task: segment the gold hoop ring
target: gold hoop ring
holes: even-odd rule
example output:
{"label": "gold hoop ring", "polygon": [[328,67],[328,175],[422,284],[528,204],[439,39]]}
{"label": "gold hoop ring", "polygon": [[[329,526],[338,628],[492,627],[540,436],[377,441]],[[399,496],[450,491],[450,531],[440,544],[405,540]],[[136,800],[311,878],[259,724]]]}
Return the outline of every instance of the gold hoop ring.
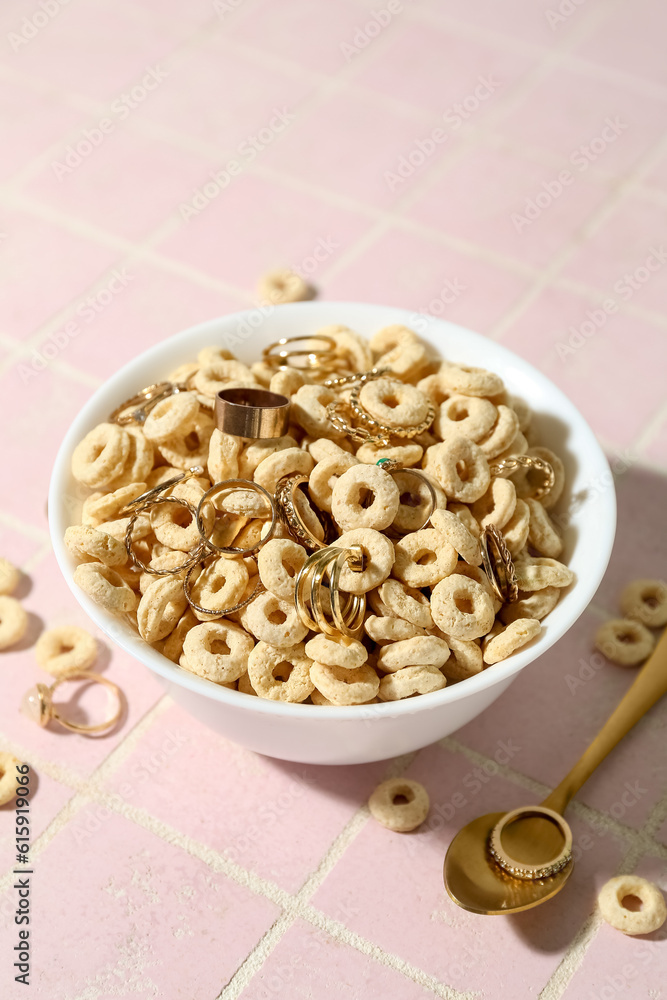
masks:
{"label": "gold hoop ring", "polygon": [[[187,386],[181,383],[161,382],[146,387],[116,408],[109,417],[109,422],[124,425],[134,423],[143,424],[147,416],[157,403],[166,398],[179,392],[187,390]],[[136,408],[124,416],[124,412],[132,407]]]}
{"label": "gold hoop ring", "polygon": [[[118,686],[101,675],[86,670],[82,670],[58,679],[49,687],[39,682],[24,695],[21,708],[24,714],[44,728],[52,719],[67,730],[84,735],[102,732],[114,728],[122,714],[124,697],[121,690]],[[102,723],[91,725],[86,725],[73,722],[60,715],[53,703],[53,693],[61,684],[78,679],[102,684],[114,695],[118,703],[117,711],[111,718]]]}
{"label": "gold hoop ring", "polygon": [[508,457],[497,463],[491,465],[489,471],[494,478],[500,476],[507,478],[521,468],[536,469],[544,474],[544,484],[536,489],[532,496],[533,499],[539,499],[551,490],[555,483],[555,473],[551,464],[545,460],[536,456],[522,455]]}
{"label": "gold hoop ring", "polygon": [[518,585],[516,572],[513,560],[501,531],[494,524],[490,524],[483,530],[480,541],[483,567],[494,592],[503,603],[514,603],[518,598]]}
{"label": "gold hoop ring", "polygon": [[437,495],[434,487],[426,475],[418,470],[404,467],[398,460],[390,458],[381,458],[375,464],[389,473],[393,477],[396,473],[401,472],[416,477],[425,484],[428,490],[431,503],[431,509],[422,524],[417,529],[411,529],[407,532],[400,532],[391,525],[386,530],[387,534],[391,533],[394,537],[401,537],[414,531],[422,530],[429,522],[431,517],[437,506]]}
{"label": "gold hoop ring", "polygon": [[[493,858],[503,869],[516,878],[527,880],[545,878],[553,875],[562,870],[572,860],[572,833],[569,825],[559,813],[543,806],[521,807],[505,814],[492,830],[489,838],[488,849]],[[564,839],[563,847],[555,859],[547,864],[532,864],[524,863],[512,858],[503,847],[501,837],[504,829],[520,817],[541,816],[553,822],[559,829]]]}
{"label": "gold hoop ring", "polygon": [[342,388],[350,384],[358,383],[362,385],[369,381],[381,377],[390,372],[390,369],[384,368],[382,369],[374,368],[366,372],[350,374],[331,378],[324,381],[323,385],[329,388]]}
{"label": "gold hoop ring", "polygon": [[215,401],[215,411],[216,425],[221,432],[243,438],[278,438],[286,434],[289,425],[290,401],[286,396],[261,388],[242,387],[218,391]]}
{"label": "gold hoop ring", "polygon": [[[250,555],[256,551],[272,537],[275,531],[278,517],[276,503],[270,493],[263,487],[257,483],[241,479],[231,479],[214,485],[201,497],[196,512],[196,521],[199,533],[204,543],[208,549],[220,554],[230,554],[244,556]],[[208,502],[212,502],[214,496],[222,492],[231,492],[239,489],[248,490],[258,493],[266,499],[271,513],[271,525],[269,531],[254,545],[245,549],[229,546],[218,546],[207,536],[202,518],[202,508]]]}
{"label": "gold hoop ring", "polygon": [[185,481],[193,477],[204,475],[205,471],[203,466],[199,465],[195,465],[185,472],[180,473],[166,481],[148,490],[124,506],[116,515],[117,518],[127,516],[154,499],[177,484]]}
{"label": "gold hoop ring", "polygon": [[[360,569],[363,564],[363,551],[360,546],[353,546],[349,549],[341,549],[329,546],[312,554],[299,572],[295,584],[295,606],[300,619],[307,627],[332,637],[348,636],[354,638],[360,634],[366,607],[366,595],[348,595],[346,603],[342,604],[339,583],[340,573],[344,565],[350,562]],[[322,588],[327,574],[330,580],[329,593],[333,623],[329,621],[324,607]]]}
{"label": "gold hoop ring", "polygon": [[327,415],[333,426],[341,433],[348,435],[354,440],[362,443],[383,446],[389,446],[389,438],[387,434],[374,435],[365,427],[355,427],[351,425],[343,414],[345,407],[349,405],[341,399],[328,403],[327,410]]}
{"label": "gold hoop ring", "polygon": [[[265,589],[259,577],[256,585],[249,597],[232,607],[221,610],[217,609],[208,609],[199,605],[192,599],[190,591],[191,576],[196,566],[196,562],[193,562],[186,574],[183,583],[183,588],[184,594],[188,603],[193,610],[214,619],[222,617],[240,610],[245,607],[257,596]],[[211,553],[203,559],[199,560],[202,568],[214,558],[216,559],[223,558],[215,553]]]}
{"label": "gold hoop ring", "polygon": [[[430,403],[425,417],[420,424],[410,427],[401,426],[397,427],[390,427],[381,423],[370,415],[360,403],[360,395],[362,383],[356,382],[350,394],[349,405],[355,414],[363,423],[374,431],[380,431],[388,438],[392,436],[410,439],[421,433],[431,426],[436,414],[435,407]],[[377,379],[381,375],[375,375],[372,379]]]}
{"label": "gold hoop ring", "polygon": [[295,499],[296,490],[302,485],[309,483],[309,477],[298,473],[285,475],[278,482],[274,494],[279,516],[290,532],[293,538],[309,550],[325,549],[331,540],[332,526],[322,511],[316,512],[323,528],[325,541],[318,540],[309,530],[305,524],[298,510]]}
{"label": "gold hoop ring", "polygon": [[147,513],[154,507],[161,504],[172,503],[183,507],[189,511],[192,517],[196,520],[196,510],[188,501],[174,497],[158,497],[135,511],[132,515],[128,523],[125,534],[125,547],[129,557],[134,565],[144,572],[158,576],[175,575],[192,565],[199,557],[205,547],[205,543],[201,543],[189,552],[184,562],[176,567],[171,569],[157,570],[147,565],[137,556],[132,547],[132,533],[137,518],[142,514]]}
{"label": "gold hoop ring", "polygon": [[[266,347],[263,351],[263,356],[265,363],[272,367],[277,368],[291,367],[304,370],[326,367],[327,359],[333,360],[335,354],[336,344],[335,339],[329,336],[316,334],[312,336],[292,337],[282,338]],[[283,350],[273,353],[275,347],[282,348],[290,344],[317,341],[324,344],[324,348],[303,348],[299,350]],[[300,365],[296,364],[290,359],[305,358],[307,363]]]}

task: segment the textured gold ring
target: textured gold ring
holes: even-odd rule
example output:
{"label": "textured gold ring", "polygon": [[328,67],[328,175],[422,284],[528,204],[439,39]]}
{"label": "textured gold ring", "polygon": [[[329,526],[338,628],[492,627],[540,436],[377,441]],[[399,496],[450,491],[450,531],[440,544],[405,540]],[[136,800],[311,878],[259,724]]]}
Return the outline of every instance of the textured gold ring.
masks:
{"label": "textured gold ring", "polygon": [[[363,551],[360,546],[352,546],[348,549],[329,546],[312,554],[300,570],[295,583],[295,607],[302,622],[309,628],[332,637],[356,637],[360,634],[366,609],[366,595],[341,595],[339,581],[342,568],[348,563],[354,568],[362,569],[363,563]],[[325,608],[325,592],[329,597],[330,608]],[[329,587],[325,588],[325,579],[329,576]],[[330,610],[331,620],[327,617]]]}
{"label": "textured gold ring", "polygon": [[348,385],[356,383],[362,385],[377,378],[381,377],[389,373],[391,369],[382,369],[374,368],[366,372],[350,374],[331,378],[324,381],[323,385],[329,388],[342,388]]}
{"label": "textured gold ring", "polygon": [[[277,483],[274,495],[280,518],[297,541],[309,550],[325,549],[329,541],[320,541],[309,530],[305,524],[298,510],[295,498],[296,491],[302,484],[310,482],[308,477],[297,473],[284,476]],[[319,519],[322,525],[325,539],[331,534],[331,525],[324,520],[323,512],[318,511]]]}
{"label": "textured gold ring", "polygon": [[207,545],[204,541],[186,554],[185,561],[174,568],[159,570],[152,568],[143,562],[133,549],[132,534],[136,520],[141,514],[149,513],[152,508],[161,504],[172,503],[183,507],[189,511],[193,519],[196,519],[196,510],[188,501],[174,497],[159,497],[150,501],[134,511],[128,523],[125,534],[125,548],[132,563],[139,569],[152,575],[161,576],[175,575],[192,565],[198,558]]}
{"label": "textured gold ring", "polygon": [[[262,486],[252,481],[240,479],[231,479],[214,485],[201,497],[196,512],[196,521],[199,534],[208,549],[220,554],[229,554],[247,556],[254,553],[274,535],[278,519],[276,503],[270,493]],[[212,503],[214,497],[223,492],[231,492],[241,490],[256,492],[266,499],[271,518],[271,524],[267,533],[261,537],[256,544],[244,549],[231,546],[219,546],[214,543],[207,534],[202,516],[202,509],[206,503]]]}
{"label": "textured gold ring", "polygon": [[[571,860],[573,838],[569,825],[559,813],[543,806],[521,807],[505,814],[492,830],[489,838],[488,849],[495,861],[507,872],[514,877],[525,880],[539,879],[549,877],[561,871]],[[524,863],[512,858],[503,847],[501,837],[504,829],[519,818],[528,818],[532,816],[541,816],[553,822],[559,829],[564,839],[563,847],[555,859],[547,864],[532,864]]]}
{"label": "textured gold ring", "polygon": [[501,531],[495,525],[490,524],[483,530],[480,541],[483,567],[495,594],[505,603],[514,603],[518,598],[518,585],[516,571],[513,560]]}
{"label": "textured gold ring", "polygon": [[348,421],[344,412],[348,404],[339,399],[327,405],[327,416],[336,430],[349,436],[354,440],[363,443],[382,446],[389,446],[389,436],[383,433],[378,435],[373,434],[364,426],[355,427]]}
{"label": "textured gold ring", "polygon": [[357,417],[366,425],[374,431],[380,431],[388,438],[392,436],[403,438],[412,438],[426,430],[432,424],[436,414],[435,407],[429,403],[426,417],[419,424],[412,427],[399,426],[395,427],[390,427],[379,422],[368,413],[360,403],[361,384],[356,383],[351,391],[349,405]]}
{"label": "textured gold ring", "polygon": [[[186,385],[178,383],[165,382],[153,384],[142,389],[134,396],[124,402],[113,411],[109,418],[109,422],[124,425],[135,423],[143,424],[151,410],[163,399],[187,389]],[[124,412],[133,408],[128,414]]]}
{"label": "textured gold ring", "polygon": [[[299,369],[321,369],[333,360],[335,353],[336,343],[334,338],[324,335],[315,334],[311,336],[293,337],[282,338],[266,347],[263,351],[264,362],[271,367],[278,368],[291,367]],[[306,346],[300,349],[285,349],[288,345],[305,342]],[[324,346],[320,348],[309,346],[314,342],[318,342]],[[306,359],[304,364],[296,364],[294,359]],[[281,348],[277,353],[274,348]]]}
{"label": "textured gold ring", "polygon": [[187,480],[193,477],[203,476],[205,472],[204,467],[200,465],[195,465],[188,470],[179,474],[152,488],[146,491],[124,506],[116,515],[117,519],[133,513],[179,483]]}
{"label": "textured gold ring", "polygon": [[[183,590],[187,601],[191,608],[196,611],[213,619],[223,617],[243,609],[257,596],[265,589],[258,576],[257,583],[250,596],[232,607],[220,610],[216,609],[208,609],[197,604],[191,596],[191,577],[196,567],[197,563],[193,562],[186,574],[183,583]],[[211,553],[199,561],[202,568],[213,559],[225,558],[215,553]]]}
{"label": "textured gold ring", "polygon": [[529,469],[533,468],[543,473],[544,479],[542,486],[538,487],[532,496],[533,499],[539,499],[550,491],[555,483],[555,473],[551,464],[545,460],[536,456],[522,455],[508,457],[497,463],[490,465],[489,471],[492,477],[508,477],[521,468]]}

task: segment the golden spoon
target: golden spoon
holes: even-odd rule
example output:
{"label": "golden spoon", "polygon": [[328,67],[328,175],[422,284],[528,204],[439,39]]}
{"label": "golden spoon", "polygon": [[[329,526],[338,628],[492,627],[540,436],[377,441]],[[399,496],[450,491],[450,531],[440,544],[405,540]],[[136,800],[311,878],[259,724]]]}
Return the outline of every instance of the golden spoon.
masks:
{"label": "golden spoon", "polygon": [[[444,880],[448,894],[460,907],[479,914],[503,914],[529,909],[554,896],[564,885],[572,872],[571,832],[562,815],[569,802],[601,762],[639,720],[667,691],[667,631],[665,631],[652,654],[619,704],[577,763],[540,806],[527,806],[509,813],[497,812],[481,816],[465,826],[451,842],[444,863]],[[559,866],[555,873],[539,877],[539,871]],[[490,843],[496,854],[496,861],[491,853]]]}

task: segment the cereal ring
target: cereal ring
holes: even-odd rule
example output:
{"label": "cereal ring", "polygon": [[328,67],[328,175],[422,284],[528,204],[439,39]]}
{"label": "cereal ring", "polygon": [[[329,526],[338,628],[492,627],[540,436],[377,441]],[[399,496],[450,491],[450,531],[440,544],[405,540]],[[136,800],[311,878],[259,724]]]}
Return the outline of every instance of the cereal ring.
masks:
{"label": "cereal ring", "polygon": [[431,516],[431,524],[448,542],[453,548],[468,564],[478,566],[481,562],[481,550],[479,540],[456,514],[449,510],[436,509]]}
{"label": "cereal ring", "polygon": [[497,409],[497,420],[488,435],[479,441],[479,446],[488,459],[492,459],[498,456],[511,446],[519,430],[519,419],[512,409],[501,404]]}
{"label": "cereal ring", "polygon": [[402,778],[391,778],[381,783],[370,796],[368,803],[371,814],[381,825],[395,832],[409,832],[417,828],[426,819],[430,806],[429,796],[423,785],[413,780]]}
{"label": "cereal ring", "polygon": [[355,332],[344,326],[338,325],[331,325],[317,330],[316,336],[328,336],[335,340],[336,344],[335,352],[337,357],[342,358],[353,372],[364,372],[372,368],[372,354],[369,344]]}
{"label": "cereal ring", "polygon": [[211,610],[217,615],[204,614],[195,610],[196,617],[201,621],[208,621],[221,616],[228,609],[236,606],[241,600],[249,579],[248,570],[242,559],[221,557],[208,564],[197,576],[191,589],[192,600],[198,605]]}
{"label": "cereal ring", "polygon": [[292,397],[291,417],[304,428],[306,432],[314,438],[340,438],[344,432],[337,430],[333,425],[327,412],[328,405],[338,399],[337,395],[331,388],[321,385],[303,385]]}
{"label": "cereal ring", "polygon": [[307,449],[314,459],[316,463],[322,462],[332,458],[338,457],[342,454],[347,455],[351,454],[350,450],[345,450],[346,441],[335,442],[327,438],[307,439]]}
{"label": "cereal ring", "polygon": [[417,376],[429,362],[428,352],[412,330],[399,324],[394,324],[382,329],[376,333],[370,342],[371,350],[375,353],[381,352],[375,363],[377,368],[388,368],[395,374],[405,381],[409,381]]}
{"label": "cereal ring", "polygon": [[[506,458],[515,457],[519,455],[523,455],[527,453],[529,446],[527,439],[521,432],[518,432],[506,450],[494,457],[493,462],[500,462]],[[520,475],[514,475],[515,486],[520,482]]]}
{"label": "cereal ring", "polygon": [[310,671],[310,677],[314,687],[324,695],[332,704],[344,706],[368,703],[378,694],[380,683],[379,677],[373,668],[367,663],[352,669],[340,666],[334,666],[313,662]]}
{"label": "cereal ring", "polygon": [[598,628],[595,637],[595,646],[600,651],[611,661],[624,666],[633,666],[644,662],[652,652],[656,641],[652,633],[642,623],[629,619],[611,619]]}
{"label": "cereal ring", "polygon": [[[565,472],[563,463],[559,457],[548,448],[540,447],[530,447],[526,453],[530,456],[540,458],[548,462],[553,469],[555,477],[554,485],[548,492],[539,498],[539,502],[548,510],[555,506],[563,491],[565,483]],[[523,477],[517,479],[517,495],[524,499],[534,494],[543,485],[544,475],[537,469],[526,469]]]}
{"label": "cereal ring", "polygon": [[441,669],[448,681],[457,682],[468,678],[482,671],[483,667],[483,657],[481,648],[475,641],[458,639],[446,634],[445,639],[450,648],[450,655],[445,664]]}
{"label": "cereal ring", "polygon": [[[97,531],[111,536],[124,544],[127,528],[131,520],[130,516],[103,522],[96,527]],[[132,533],[134,543],[149,538],[152,534],[152,529],[149,517],[143,514],[138,516],[134,523]]]}
{"label": "cereal ring", "polygon": [[119,512],[148,489],[148,482],[135,482],[119,488],[111,493],[93,493],[84,500],[82,508],[82,524],[86,526],[97,527],[104,521],[115,519]]}
{"label": "cereal ring", "polygon": [[407,535],[395,543],[394,575],[405,584],[417,588],[431,587],[453,572],[458,560],[457,553],[446,537],[434,528],[426,528]]}
{"label": "cereal ring", "polygon": [[141,428],[130,426],[125,428],[129,436],[129,451],[125,462],[121,470],[107,485],[108,490],[113,491],[139,481],[145,481],[154,464],[154,449],[152,443],[145,437]]}
{"label": "cereal ring", "polygon": [[74,626],[62,626],[50,629],[41,634],[35,646],[35,657],[38,665],[44,670],[58,678],[87,669],[92,666],[97,656],[97,643],[95,638],[84,629]]}
{"label": "cereal ring", "polygon": [[137,596],[118,572],[100,563],[83,563],[76,567],[73,576],[74,582],[90,597],[106,609],[114,613],[128,613],[133,611],[137,608],[138,602]]}
{"label": "cereal ring", "polygon": [[18,585],[20,577],[20,570],[16,567],[8,560],[0,556],[0,596],[8,595],[12,593]]}
{"label": "cereal ring", "polygon": [[161,648],[162,654],[173,662],[178,663],[183,651],[184,640],[188,632],[200,624],[190,607],[188,607],[172,631],[163,642]]}
{"label": "cereal ring", "polygon": [[387,446],[381,446],[365,443],[360,446],[356,453],[357,460],[368,464],[376,464],[381,458],[389,458],[395,460],[405,467],[415,466],[423,457],[423,447],[413,440],[409,441],[394,438],[395,443],[391,443]]}
{"label": "cereal ring", "polygon": [[293,600],[289,603],[280,600],[272,593],[262,592],[239,613],[244,628],[258,639],[276,648],[286,648],[295,646],[302,642],[308,633],[308,629],[301,621]]}
{"label": "cereal ring", "polygon": [[257,692],[253,688],[249,678],[247,670],[238,680],[237,685],[237,691],[253,696],[257,696]]}
{"label": "cereal ring", "polygon": [[151,470],[146,479],[146,485],[149,490],[159,485],[162,485],[179,474],[182,470],[177,469],[172,466],[160,465]]}
{"label": "cereal ring", "polygon": [[254,647],[254,641],[241,627],[223,620],[202,623],[189,630],[184,638],[181,665],[191,672],[218,683],[231,683],[247,672],[249,656]]}
{"label": "cereal ring", "polygon": [[270,304],[277,304],[309,300],[313,297],[313,290],[299,274],[287,268],[281,268],[266,273],[260,280],[258,284],[258,296],[264,302]]}
{"label": "cereal ring", "polygon": [[23,638],[28,628],[28,615],[17,599],[3,594],[0,598],[0,650],[4,650],[18,642]]}
{"label": "cereal ring", "polygon": [[[217,345],[210,345],[203,348],[198,352],[197,359],[198,364],[193,366],[194,370],[191,374],[194,374],[197,368],[213,361],[226,360],[235,360],[234,354],[226,348],[221,347]],[[186,381],[184,378],[178,381]],[[173,378],[169,381],[176,381]]]}
{"label": "cereal ring", "polygon": [[350,468],[341,475],[333,487],[331,506],[333,516],[343,531],[362,528],[379,530],[389,527],[395,519],[399,507],[400,497],[398,488],[390,474],[380,467],[358,464]]}
{"label": "cereal ring", "polygon": [[438,667],[430,665],[422,665],[418,666],[407,666],[394,673],[387,674],[380,682],[378,695],[381,701],[389,701],[400,700],[420,694],[425,694],[445,688],[447,682],[445,677]]}
{"label": "cereal ring", "polygon": [[444,579],[433,589],[431,597],[431,610],[435,624],[445,633],[460,639],[473,639],[485,635],[493,625],[495,615],[493,602],[490,593],[479,583],[459,572]]}
{"label": "cereal ring", "polygon": [[289,434],[278,438],[268,439],[257,439],[249,443],[239,455],[238,462],[239,478],[250,479],[261,462],[275,452],[298,447],[296,439]]}
{"label": "cereal ring", "polygon": [[448,389],[463,395],[483,397],[494,396],[502,392],[504,388],[502,380],[498,375],[481,368],[443,362],[440,366],[438,373],[441,383]]}
{"label": "cereal ring", "polygon": [[358,465],[359,461],[356,457],[341,450],[338,455],[317,462],[310,476],[308,486],[310,495],[319,508],[331,514],[332,491],[335,484],[340,476],[353,466]]}
{"label": "cereal ring", "polygon": [[438,373],[425,376],[417,382],[417,387],[423,394],[427,396],[438,411],[441,404],[452,396],[453,392],[445,386]]}
{"label": "cereal ring", "polygon": [[[598,903],[603,919],[613,927],[628,935],[642,935],[651,933],[659,929],[667,919],[667,907],[662,891],[653,883],[636,875],[621,875],[607,881],[598,896]],[[624,904],[626,897],[636,897],[641,903],[641,909],[628,909]]]}
{"label": "cereal ring", "polygon": [[439,483],[425,472],[421,472],[419,476],[413,474],[408,470],[401,470],[390,473],[399,491],[399,505],[397,513],[391,526],[393,532],[404,534],[416,531],[424,527],[433,511],[433,499],[429,484],[432,488],[436,498],[436,509],[445,509],[447,502],[447,498]]}
{"label": "cereal ring", "polygon": [[194,388],[203,396],[213,400],[219,392],[234,386],[230,383],[251,387],[257,384],[252,371],[245,365],[235,359],[212,359],[200,367],[193,379]]}
{"label": "cereal ring", "polygon": [[124,544],[112,536],[108,534],[91,527],[80,525],[78,526],[71,526],[66,529],[64,537],[65,544],[74,557],[83,562],[93,562],[97,561],[113,567],[123,565],[127,560],[127,551]]}
{"label": "cereal ring", "polygon": [[434,424],[435,431],[443,438],[454,433],[470,438],[473,442],[478,442],[488,434],[496,422],[497,410],[493,403],[485,398],[455,394],[440,404],[438,415]]}
{"label": "cereal ring", "polygon": [[259,697],[286,702],[304,702],[315,688],[310,673],[313,663],[306,654],[303,644],[287,649],[278,649],[260,640],[248,656],[248,680]]}
{"label": "cereal ring", "polygon": [[525,546],[527,541],[530,528],[530,511],[527,503],[523,500],[517,498],[514,513],[510,519],[503,528],[503,536],[508,549],[513,557],[517,556]]}
{"label": "cereal ring", "polygon": [[482,532],[480,526],[472,514],[470,508],[464,504],[456,502],[452,502],[448,504],[448,508],[451,513],[455,514],[473,536],[479,540]]}
{"label": "cereal ring", "polygon": [[171,577],[162,577],[155,580],[142,596],[137,609],[137,622],[139,633],[146,642],[152,643],[165,638],[175,627],[186,608],[188,603],[184,593],[182,579]]}
{"label": "cereal ring", "polygon": [[305,653],[314,661],[329,666],[337,666],[347,669],[356,669],[367,661],[368,653],[364,645],[358,640],[344,636],[339,639],[334,640],[322,634],[317,634],[305,644]]}
{"label": "cereal ring", "polygon": [[178,392],[169,396],[157,403],[149,413],[143,425],[143,432],[149,440],[159,443],[166,440],[174,435],[179,434],[185,437],[194,426],[199,409],[199,404],[194,393],[190,392]]}
{"label": "cereal ring", "polygon": [[409,344],[418,344],[419,340],[415,332],[409,328],[399,324],[394,324],[378,330],[369,341],[369,346],[372,353],[376,358],[391,351],[400,346],[406,346]]}
{"label": "cereal ring", "polygon": [[431,405],[428,399],[415,387],[392,378],[380,378],[362,384],[359,394],[359,402],[362,409],[381,425],[392,428],[415,427],[423,423],[427,416]]}
{"label": "cereal ring", "polygon": [[488,463],[478,445],[466,438],[459,435],[451,435],[447,440],[428,449],[426,455],[426,471],[431,472],[442,486],[447,496],[465,503],[472,503],[480,498],[486,491],[490,482],[490,475]]}
{"label": "cereal ring", "polygon": [[396,580],[388,579],[381,586],[378,591],[381,600],[387,607],[392,614],[422,628],[433,628],[433,621],[429,601],[422,592],[407,586]]}
{"label": "cereal ring", "polygon": [[255,470],[253,480],[273,495],[279,480],[288,475],[298,473],[309,475],[314,467],[314,460],[308,452],[296,447],[291,447],[276,451],[261,461]]}
{"label": "cereal ring", "polygon": [[530,618],[540,620],[550,613],[557,604],[560,597],[560,589],[556,587],[547,587],[540,590],[525,594],[520,591],[518,600],[511,604],[505,604],[500,611],[500,616],[503,622],[508,625],[515,620],[522,618]]}
{"label": "cereal ring", "polygon": [[382,533],[370,528],[360,528],[345,532],[331,544],[337,547],[348,548],[352,546],[360,546],[363,554],[363,570],[356,571],[346,563],[341,571],[339,583],[341,589],[352,594],[362,594],[378,586],[385,581],[391,572],[394,560],[394,548],[392,542]]}
{"label": "cereal ring", "polygon": [[532,409],[522,398],[512,395],[509,400],[509,404],[517,415],[519,422],[519,430],[525,433],[530,426],[532,419]]}
{"label": "cereal ring", "polygon": [[0,806],[4,805],[14,799],[17,794],[17,777],[17,768],[22,766],[22,762],[18,759],[9,753],[0,751]]}
{"label": "cereal ring", "polygon": [[211,437],[215,426],[212,417],[206,413],[200,411],[197,416],[193,427],[185,438],[180,438],[177,434],[160,443],[160,453],[169,464],[180,470],[185,471],[194,465],[206,465]]}
{"label": "cereal ring", "polygon": [[493,478],[485,494],[472,504],[471,511],[479,525],[484,528],[492,524],[499,528],[503,528],[510,520],[513,515],[516,505],[516,492],[514,484],[509,479]]}
{"label": "cereal ring", "polygon": [[257,555],[257,562],[259,575],[265,589],[282,601],[293,602],[294,597],[296,577],[307,559],[307,553],[304,547],[290,539],[272,538],[259,551]]}
{"label": "cereal ring", "polygon": [[440,668],[445,664],[450,654],[449,646],[445,640],[432,635],[422,635],[392,643],[381,648],[377,660],[378,667],[385,673],[392,673],[409,666],[430,665]]}
{"label": "cereal ring", "polygon": [[123,469],[130,450],[130,436],[126,429],[116,424],[102,423],[89,432],[74,450],[71,463],[72,473],[77,480],[92,488],[103,487],[114,479]]}
{"label": "cereal ring", "polygon": [[533,549],[546,557],[557,558],[563,550],[563,542],[548,514],[543,504],[532,498],[527,498],[525,502],[528,506],[530,511],[528,541]]}
{"label": "cereal ring", "polygon": [[656,579],[637,579],[625,587],[621,594],[620,601],[621,610],[626,617],[634,619],[649,627],[660,628],[667,624],[667,585],[664,581]]}
{"label": "cereal ring", "polygon": [[212,484],[232,479],[239,478],[239,454],[241,450],[242,442],[241,438],[224,433],[216,427],[213,431],[209,443],[207,467]]}
{"label": "cereal ring", "polygon": [[533,557],[522,553],[514,559],[519,591],[533,591],[542,589],[546,587],[555,587],[562,588],[570,585],[576,579],[575,575],[568,567],[554,559],[546,557]]}
{"label": "cereal ring", "polygon": [[425,634],[424,630],[403,619],[394,617],[370,615],[363,624],[367,634],[375,643],[385,643],[408,639]]}
{"label": "cereal ring", "polygon": [[[179,503],[164,502],[152,508],[149,515],[152,528],[158,541],[169,548],[187,553],[201,542],[195,515],[195,509],[204,492],[203,487],[196,487],[197,493],[189,482],[188,497],[189,508]],[[202,512],[202,518],[207,535],[211,532],[215,518],[215,510],[208,504]],[[164,499],[185,500],[183,496],[177,496],[175,489],[170,497]],[[181,564],[185,561],[181,558]]]}
{"label": "cereal ring", "polygon": [[483,657],[485,664],[490,665],[504,659],[539,635],[541,630],[541,624],[537,619],[527,618],[520,618],[514,620],[492,638],[484,645]]}

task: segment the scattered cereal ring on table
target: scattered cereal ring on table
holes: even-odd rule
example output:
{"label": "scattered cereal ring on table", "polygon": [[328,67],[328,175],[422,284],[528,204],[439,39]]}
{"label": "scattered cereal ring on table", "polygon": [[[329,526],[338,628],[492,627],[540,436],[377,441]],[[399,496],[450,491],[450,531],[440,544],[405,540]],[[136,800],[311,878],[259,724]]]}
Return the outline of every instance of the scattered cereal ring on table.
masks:
{"label": "scattered cereal ring on table", "polygon": [[17,588],[20,577],[20,570],[4,557],[0,557],[0,596],[5,596],[11,594]]}
{"label": "scattered cereal ring on table", "polygon": [[14,799],[17,794],[17,767],[22,766],[22,762],[12,755],[6,752],[0,751],[0,806],[4,805]]}
{"label": "scattered cereal ring on table", "polygon": [[308,487],[311,496],[319,509],[331,514],[332,496],[333,488],[341,476],[353,466],[359,465],[359,460],[354,456],[341,450],[338,455],[334,455],[317,462],[310,475]]}
{"label": "scattered cereal ring on table", "polygon": [[430,804],[429,796],[423,785],[416,781],[404,778],[391,778],[381,783],[370,796],[368,803],[371,814],[377,822],[394,832],[410,832],[422,824],[428,815]]}
{"label": "scattered cereal ring on table", "polygon": [[261,301],[271,304],[277,304],[307,300],[313,297],[313,290],[301,276],[287,268],[283,268],[267,272],[261,279],[258,285],[258,293]]}
{"label": "scattered cereal ring on table", "polygon": [[42,669],[56,677],[62,677],[91,667],[97,656],[97,640],[89,633],[78,626],[61,626],[46,630],[40,635],[35,646],[35,657],[38,664]]}
{"label": "scattered cereal ring on table", "polygon": [[[611,879],[604,885],[598,896],[598,903],[602,917],[613,927],[628,935],[638,935],[649,934],[659,929],[667,919],[667,907],[662,891],[653,883],[636,875],[622,875]],[[629,898],[640,902],[640,909],[630,908],[623,903]]]}
{"label": "scattered cereal ring on table", "polygon": [[626,617],[634,619],[651,628],[660,628],[667,625],[667,584],[663,580],[642,578],[633,581],[623,589],[620,599],[620,606],[623,613]]}
{"label": "scattered cereal ring on table", "polygon": [[624,666],[635,666],[645,661],[652,652],[656,641],[652,633],[643,625],[639,622],[631,619],[613,619],[606,622],[598,628],[595,637],[595,647],[611,661]]}
{"label": "scattered cereal ring on table", "polygon": [[27,632],[28,624],[28,616],[25,610],[18,600],[8,595],[1,595],[0,600],[0,650],[4,650],[20,641]]}

